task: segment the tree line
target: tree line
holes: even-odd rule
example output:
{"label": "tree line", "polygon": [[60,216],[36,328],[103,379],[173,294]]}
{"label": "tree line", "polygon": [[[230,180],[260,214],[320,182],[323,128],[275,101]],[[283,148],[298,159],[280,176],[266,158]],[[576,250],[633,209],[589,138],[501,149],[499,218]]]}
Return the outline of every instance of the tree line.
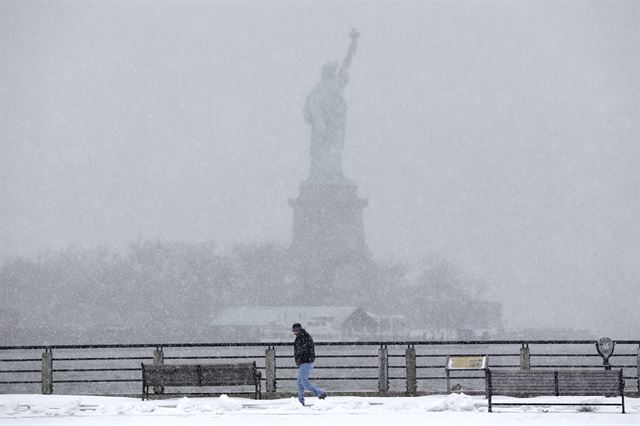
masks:
{"label": "tree line", "polygon": [[255,243],[223,248],[211,242],[175,242],[148,240],[133,243],[123,253],[100,249],[67,248],[34,256],[7,259],[0,268],[0,312],[1,344],[142,343],[165,341],[218,341],[210,330],[211,320],[220,309],[235,306],[275,306],[328,305],[357,306],[374,313],[404,315],[408,326],[416,330],[445,329],[469,330],[480,327],[501,329],[500,304],[486,300],[483,290],[490,284],[469,278],[451,262],[436,256],[428,256],[420,265],[410,265],[406,262],[371,260],[366,263],[366,279],[347,283],[341,288],[339,293],[306,301],[292,274],[290,254],[286,245],[278,243]]}

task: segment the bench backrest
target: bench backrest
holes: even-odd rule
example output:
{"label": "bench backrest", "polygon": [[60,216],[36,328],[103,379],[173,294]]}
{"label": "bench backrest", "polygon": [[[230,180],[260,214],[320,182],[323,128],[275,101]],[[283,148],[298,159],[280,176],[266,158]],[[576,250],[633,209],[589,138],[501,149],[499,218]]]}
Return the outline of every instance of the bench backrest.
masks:
{"label": "bench backrest", "polygon": [[622,390],[620,385],[624,386],[624,382],[621,376],[621,370],[589,370],[587,371],[558,371],[558,390],[560,395],[620,395]]}
{"label": "bench backrest", "polygon": [[210,386],[233,385],[253,385],[256,383],[257,371],[255,363],[244,363],[242,364],[209,364],[205,365],[189,364],[169,364],[159,365],[143,364],[143,379],[147,386]]}
{"label": "bench backrest", "polygon": [[502,371],[490,370],[487,375],[490,376],[490,390],[493,394],[519,396],[540,395],[555,395],[556,390],[555,385],[554,371]]}
{"label": "bench backrest", "polygon": [[158,386],[187,386],[195,384],[198,384],[199,380],[198,370],[192,365],[143,365],[143,380],[147,385]]}
{"label": "bench backrest", "polygon": [[232,364],[202,365],[201,368],[201,378],[203,386],[236,385],[251,385],[255,384],[257,372],[255,364],[247,363],[245,364]]}
{"label": "bench backrest", "polygon": [[621,370],[614,371],[610,370],[593,370],[523,371],[502,371],[491,370],[486,374],[489,382],[490,393],[494,394],[516,396],[557,395],[621,395],[624,384]]}

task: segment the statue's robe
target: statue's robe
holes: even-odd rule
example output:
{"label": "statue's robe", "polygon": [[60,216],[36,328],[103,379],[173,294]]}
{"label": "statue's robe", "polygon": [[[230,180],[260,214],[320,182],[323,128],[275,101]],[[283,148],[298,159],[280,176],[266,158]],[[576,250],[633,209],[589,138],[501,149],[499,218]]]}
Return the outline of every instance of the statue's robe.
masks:
{"label": "statue's robe", "polygon": [[307,97],[304,112],[306,122],[311,125],[310,181],[323,182],[340,182],[345,180],[342,165],[342,154],[344,146],[344,139],[346,124],[346,113],[347,107],[343,97],[343,92],[348,80],[345,75],[340,74],[324,79],[318,83]]}

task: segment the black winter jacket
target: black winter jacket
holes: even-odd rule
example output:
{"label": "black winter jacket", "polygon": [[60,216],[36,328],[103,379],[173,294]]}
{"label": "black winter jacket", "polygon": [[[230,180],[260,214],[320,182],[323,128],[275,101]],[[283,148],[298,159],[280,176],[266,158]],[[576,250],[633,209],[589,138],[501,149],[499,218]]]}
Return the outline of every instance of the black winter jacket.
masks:
{"label": "black winter jacket", "polygon": [[307,333],[303,328],[299,334],[296,338],[294,342],[294,356],[297,367],[304,363],[310,363],[315,361],[315,356],[314,343],[311,335]]}

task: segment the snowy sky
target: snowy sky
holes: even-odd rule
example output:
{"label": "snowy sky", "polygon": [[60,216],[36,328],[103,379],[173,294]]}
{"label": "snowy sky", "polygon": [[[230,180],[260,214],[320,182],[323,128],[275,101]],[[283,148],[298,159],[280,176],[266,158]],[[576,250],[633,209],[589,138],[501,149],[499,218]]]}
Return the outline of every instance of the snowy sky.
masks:
{"label": "snowy sky", "polygon": [[587,327],[616,336],[640,332],[640,77],[640,7],[638,2],[406,2],[399,4],[360,3],[224,2],[35,2],[1,1],[0,6],[0,242],[3,258],[73,245],[120,248],[139,238],[214,240],[226,245],[238,241],[290,241],[292,212],[287,204],[308,172],[309,130],[302,118],[304,98],[318,79],[323,62],[343,59],[351,25],[362,33],[346,93],[349,110],[344,161],[346,174],[358,183],[360,194],[371,201],[365,212],[366,239],[375,257],[419,260],[431,252],[447,257],[471,274],[491,281],[490,295],[504,301],[507,326],[544,325]]}

